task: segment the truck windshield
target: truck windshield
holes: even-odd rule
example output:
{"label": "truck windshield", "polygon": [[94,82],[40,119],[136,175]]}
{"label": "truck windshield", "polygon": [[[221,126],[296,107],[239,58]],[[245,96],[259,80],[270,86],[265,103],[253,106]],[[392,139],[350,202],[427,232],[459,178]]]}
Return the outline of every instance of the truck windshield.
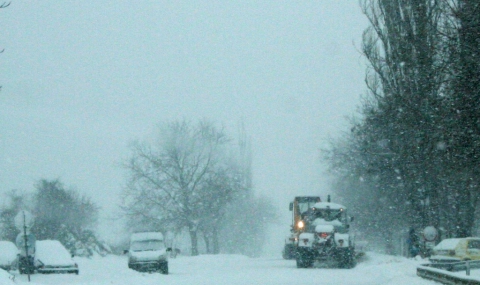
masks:
{"label": "truck windshield", "polygon": [[153,251],[158,250],[164,248],[164,246],[163,241],[159,240],[143,240],[141,241],[135,241],[131,243],[131,250],[134,251]]}
{"label": "truck windshield", "polygon": [[296,198],[298,205],[298,209],[299,213],[297,214],[301,214],[303,219],[303,217],[307,212],[309,209],[313,207],[316,203],[320,202],[320,198],[318,197],[298,197]]}
{"label": "truck windshield", "polygon": [[299,202],[298,204],[300,213],[304,214],[306,212],[315,205],[316,202],[314,201],[307,202],[309,201],[305,202],[301,202],[301,203]]}

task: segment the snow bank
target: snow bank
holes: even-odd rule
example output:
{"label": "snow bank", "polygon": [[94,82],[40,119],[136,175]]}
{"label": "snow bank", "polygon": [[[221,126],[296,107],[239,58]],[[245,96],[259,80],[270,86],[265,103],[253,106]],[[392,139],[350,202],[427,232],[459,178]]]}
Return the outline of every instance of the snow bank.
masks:
{"label": "snow bank", "polygon": [[14,243],[9,241],[0,241],[0,265],[3,265],[8,266],[15,260],[17,256],[18,250]]}
{"label": "snow bank", "polygon": [[3,285],[15,285],[14,281],[13,283],[14,277],[14,276],[10,274],[6,271],[2,269],[0,269],[0,284]]}

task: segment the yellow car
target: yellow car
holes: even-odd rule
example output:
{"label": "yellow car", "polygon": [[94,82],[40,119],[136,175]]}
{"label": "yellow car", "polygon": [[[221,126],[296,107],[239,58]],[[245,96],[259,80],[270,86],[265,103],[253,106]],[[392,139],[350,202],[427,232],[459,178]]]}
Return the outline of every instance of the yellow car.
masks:
{"label": "yellow car", "polygon": [[472,237],[465,238],[456,238],[444,239],[437,245],[433,248],[432,255],[430,258],[430,262],[452,262],[457,261],[476,260],[480,260],[480,238]]}

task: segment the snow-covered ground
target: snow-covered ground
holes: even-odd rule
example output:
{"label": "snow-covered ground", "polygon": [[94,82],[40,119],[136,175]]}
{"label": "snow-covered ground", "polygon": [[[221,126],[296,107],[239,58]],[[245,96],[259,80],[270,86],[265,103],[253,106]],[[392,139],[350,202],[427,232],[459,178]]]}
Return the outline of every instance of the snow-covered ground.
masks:
{"label": "snow-covered ground", "polygon": [[465,271],[452,272],[451,274],[455,276],[459,276],[465,278],[469,278],[477,280],[480,280],[480,269],[471,269],[470,271],[470,275],[467,275],[467,272]]}
{"label": "snow-covered ground", "polygon": [[12,282],[15,276],[12,275],[2,269],[0,269],[0,284],[3,285],[13,285],[16,283]]}
{"label": "snow-covered ground", "polygon": [[[15,277],[15,284],[30,284],[34,285],[47,284],[57,285],[70,284],[92,285],[169,284],[189,285],[194,284],[257,284],[261,285],[296,284],[313,284],[336,285],[340,284],[373,285],[401,285],[406,284],[410,285],[439,284],[416,276],[416,268],[422,261],[378,254],[370,252],[354,269],[321,268],[297,269],[295,261],[278,258],[250,258],[238,255],[203,255],[195,257],[187,257],[181,256],[169,260],[170,274],[164,275],[157,273],[140,273],[127,268],[127,260],[125,256],[110,256],[90,259],[82,258],[76,258],[80,271],[80,275],[68,274],[35,274],[30,277],[32,282],[28,283],[27,276],[12,272]],[[10,284],[8,279],[0,274],[0,284]]]}

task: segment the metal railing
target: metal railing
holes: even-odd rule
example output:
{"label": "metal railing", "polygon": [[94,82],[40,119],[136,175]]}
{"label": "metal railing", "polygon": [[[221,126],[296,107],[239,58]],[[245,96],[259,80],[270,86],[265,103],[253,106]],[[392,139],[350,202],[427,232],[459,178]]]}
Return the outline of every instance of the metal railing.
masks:
{"label": "metal railing", "polygon": [[[475,269],[480,268],[480,261],[463,261],[461,262],[440,262],[425,264],[417,267],[417,275],[423,278],[432,280],[440,282],[444,284],[461,285],[480,285],[480,278],[477,280],[469,277],[470,273],[470,269]],[[455,275],[451,272],[459,272],[461,271],[465,271],[467,276],[464,277]]]}
{"label": "metal railing", "polygon": [[473,261],[466,261],[444,262],[434,262],[427,264],[421,265],[424,266],[455,272],[462,271],[467,271],[467,275],[469,275],[469,270],[472,269],[476,269],[480,268],[480,260],[477,260]]}

